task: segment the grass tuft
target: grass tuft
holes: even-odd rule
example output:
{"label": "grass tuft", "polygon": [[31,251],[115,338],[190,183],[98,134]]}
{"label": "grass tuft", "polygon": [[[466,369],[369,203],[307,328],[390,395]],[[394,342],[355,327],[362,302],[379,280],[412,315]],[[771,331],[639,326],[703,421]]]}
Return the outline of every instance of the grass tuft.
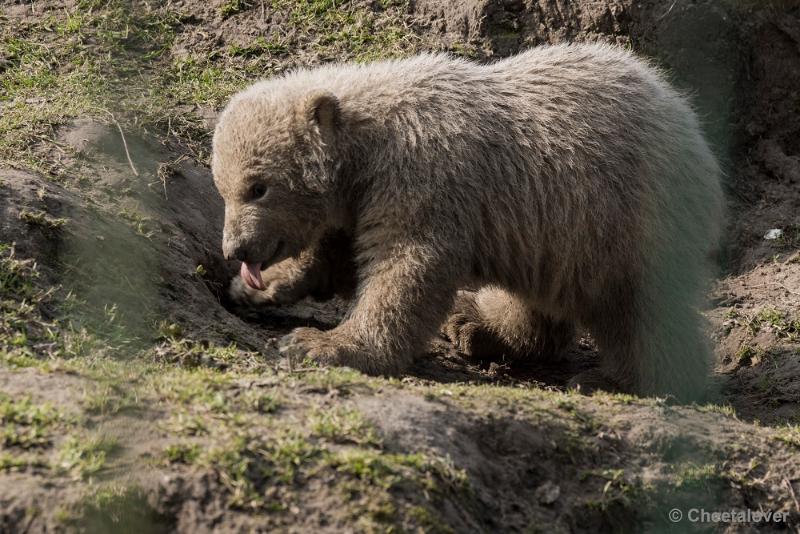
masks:
{"label": "grass tuft", "polygon": [[103,436],[69,436],[60,446],[59,450],[58,469],[77,478],[87,478],[101,471],[105,466],[107,456],[119,448],[116,439]]}
{"label": "grass tuft", "polygon": [[47,446],[51,444],[58,426],[62,421],[62,415],[50,404],[34,404],[29,396],[18,399],[12,398],[0,392],[0,423],[4,426],[0,440],[0,444],[5,448],[16,447],[24,449]]}

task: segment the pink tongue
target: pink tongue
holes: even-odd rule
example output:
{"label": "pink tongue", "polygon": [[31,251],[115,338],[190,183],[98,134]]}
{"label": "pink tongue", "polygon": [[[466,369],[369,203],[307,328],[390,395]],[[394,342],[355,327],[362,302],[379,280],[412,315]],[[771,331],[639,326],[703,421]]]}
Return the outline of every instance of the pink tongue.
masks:
{"label": "pink tongue", "polygon": [[266,288],[261,277],[261,263],[246,263],[242,262],[240,274],[245,283],[252,288],[258,290],[265,290]]}

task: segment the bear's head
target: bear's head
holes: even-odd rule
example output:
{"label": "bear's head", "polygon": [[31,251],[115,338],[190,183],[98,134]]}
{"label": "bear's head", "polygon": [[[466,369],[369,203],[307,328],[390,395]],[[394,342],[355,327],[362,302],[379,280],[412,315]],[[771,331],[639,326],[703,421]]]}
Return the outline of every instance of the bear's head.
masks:
{"label": "bear's head", "polygon": [[338,100],[331,92],[318,91],[297,95],[269,91],[268,87],[261,90],[252,89],[233,98],[221,116],[214,135],[212,165],[214,181],[225,202],[225,217],[223,237],[223,252],[226,259],[236,259],[242,262],[242,279],[254,289],[263,289],[260,270],[287,257],[297,255],[330,227],[333,207],[331,187],[337,168],[336,148],[340,117]]}

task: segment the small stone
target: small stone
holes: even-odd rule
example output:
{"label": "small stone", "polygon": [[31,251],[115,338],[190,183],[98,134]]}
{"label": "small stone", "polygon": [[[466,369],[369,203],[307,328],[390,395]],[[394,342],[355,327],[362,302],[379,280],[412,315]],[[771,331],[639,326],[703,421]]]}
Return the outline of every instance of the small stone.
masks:
{"label": "small stone", "polygon": [[553,504],[560,496],[560,487],[551,481],[547,481],[537,488],[535,492],[535,496],[539,503],[547,505]]}
{"label": "small stone", "polygon": [[775,240],[781,238],[783,235],[783,231],[780,229],[769,229],[764,235],[764,239],[767,240]]}

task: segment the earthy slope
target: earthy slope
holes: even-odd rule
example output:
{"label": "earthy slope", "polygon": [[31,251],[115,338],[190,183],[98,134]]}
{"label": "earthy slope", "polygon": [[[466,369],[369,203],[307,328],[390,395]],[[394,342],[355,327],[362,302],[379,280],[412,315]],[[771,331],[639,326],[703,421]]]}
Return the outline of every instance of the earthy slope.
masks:
{"label": "earthy slope", "polygon": [[[195,531],[281,528],[285,530],[564,531],[634,531],[739,530],[742,525],[671,523],[670,509],[786,511],[788,521],[747,526],[767,530],[800,529],[800,254],[800,113],[800,11],[789,2],[633,1],[446,2],[214,1],[135,2],[90,0],[75,2],[0,3],[0,412],[0,531]],[[221,208],[207,165],[209,133],[217,110],[231,93],[249,82],[298,65],[338,59],[365,60],[438,48],[486,61],[529,45],[568,39],[602,39],[640,49],[673,70],[678,84],[691,90],[729,175],[731,226],[709,317],[719,359],[709,406],[677,407],[667,401],[603,395],[586,397],[558,390],[571,373],[595,362],[590,343],[581,345],[562,366],[517,369],[466,362],[439,340],[402,381],[368,378],[348,370],[324,369],[278,359],[273,340],[298,324],[335,325],[345,304],[306,302],[245,320],[227,310],[224,295],[234,267],[220,258]],[[773,227],[784,231],[776,241],[762,238]]]}

